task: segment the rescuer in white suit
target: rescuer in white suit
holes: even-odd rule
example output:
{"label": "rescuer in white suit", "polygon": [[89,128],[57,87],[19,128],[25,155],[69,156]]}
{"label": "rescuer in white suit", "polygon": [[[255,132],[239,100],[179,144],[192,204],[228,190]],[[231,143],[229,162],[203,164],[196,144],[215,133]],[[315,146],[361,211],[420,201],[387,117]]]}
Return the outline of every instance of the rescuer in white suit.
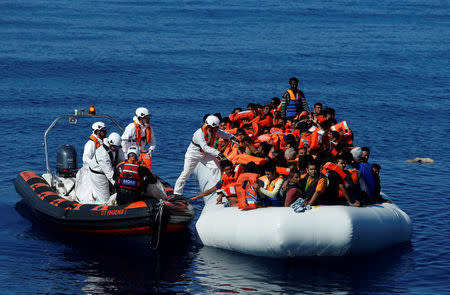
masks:
{"label": "rescuer in white suit", "polygon": [[105,138],[107,134],[107,128],[104,122],[99,121],[92,124],[92,133],[89,138],[89,140],[85,143],[82,158],[83,162],[83,166],[79,169],[76,175],[76,182],[75,186],[76,200],[81,201],[81,200],[88,201],[91,199],[88,196],[90,190],[86,190],[89,186],[89,175],[88,162],[94,155],[97,149],[102,145]]}
{"label": "rescuer in white suit", "polygon": [[[135,115],[136,114],[133,118],[133,122],[127,125],[122,135],[122,146],[124,154],[126,154],[130,146],[136,145],[139,149],[141,155],[140,159],[150,170],[151,166],[151,156],[156,146],[156,141],[154,133],[152,128],[150,124],[150,119],[151,115],[148,109],[144,107],[140,107],[136,109]],[[148,144],[148,149],[145,148]]]}
{"label": "rescuer in white suit", "polygon": [[98,121],[100,122],[95,122],[92,126],[92,133],[88,140],[84,146],[83,156],[82,161],[83,159],[83,165],[87,165],[88,160],[90,160],[94,155],[96,150],[102,145],[104,138],[106,138],[107,132],[107,128],[105,124],[105,123]]}
{"label": "rescuer in white suit", "polygon": [[88,161],[90,184],[92,190],[90,196],[93,200],[86,200],[86,203],[95,204],[105,204],[108,202],[110,195],[110,182],[113,186],[115,182],[113,178],[114,173],[113,160],[113,153],[117,152],[121,147],[121,139],[120,135],[116,133],[112,133],[108,138],[106,144],[104,144],[97,149],[92,159]]}
{"label": "rescuer in white suit", "polygon": [[182,195],[183,193],[185,183],[199,162],[209,168],[212,174],[220,176],[219,162],[218,159],[226,159],[226,157],[213,147],[217,137],[224,138],[230,140],[237,141],[237,139],[232,135],[218,128],[220,123],[219,118],[213,115],[209,115],[205,120],[205,124],[194,133],[192,140],[186,152],[183,170],[175,183],[174,192],[175,195]]}

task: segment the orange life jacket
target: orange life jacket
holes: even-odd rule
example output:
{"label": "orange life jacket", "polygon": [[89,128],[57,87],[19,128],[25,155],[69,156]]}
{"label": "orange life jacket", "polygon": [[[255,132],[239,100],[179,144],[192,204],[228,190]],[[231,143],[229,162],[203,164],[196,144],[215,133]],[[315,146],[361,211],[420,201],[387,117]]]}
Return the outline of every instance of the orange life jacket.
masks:
{"label": "orange life jacket", "polygon": [[97,148],[98,148],[102,145],[96,136],[92,135],[88,138],[91,140],[95,143],[96,147]]}
{"label": "orange life jacket", "polygon": [[[141,134],[141,128],[139,123],[134,122],[134,124],[136,131],[136,136],[138,145],[141,146],[142,135]],[[148,144],[151,140],[151,130],[150,123],[146,128],[146,144]]]}
{"label": "orange life jacket", "polygon": [[238,208],[246,210],[255,209],[257,208],[257,193],[253,186],[257,182],[259,175],[255,173],[243,173],[238,177],[235,188],[238,201]]}
{"label": "orange life jacket", "polygon": [[[238,113],[232,117],[234,122],[239,122],[241,127],[250,121],[254,118],[255,118],[255,112],[251,110],[246,110],[248,111],[243,111]],[[231,118],[230,119],[231,121]]]}
{"label": "orange life jacket", "polygon": [[230,142],[225,149],[223,153],[229,160],[233,162],[234,158],[239,154],[239,145],[234,143]]}
{"label": "orange life jacket", "polygon": [[259,180],[263,181],[265,185],[266,184],[268,185],[263,189],[265,189],[269,191],[273,191],[277,182],[280,178],[282,179],[284,178],[280,175],[272,181],[270,181],[266,175],[264,175],[260,177],[259,176]]}
{"label": "orange life jacket", "polygon": [[202,130],[204,135],[205,140],[210,147],[214,147],[214,142],[215,144],[217,130],[213,129],[213,130],[212,134],[209,134],[207,130],[207,126],[206,124],[202,126]]}
{"label": "orange life jacket", "polygon": [[233,160],[234,163],[243,164],[245,165],[251,162],[253,162],[258,165],[263,165],[268,161],[264,158],[262,158],[246,154],[238,154]]}
{"label": "orange life jacket", "polygon": [[298,89],[296,95],[294,95],[293,91],[290,89],[288,89],[287,92],[288,92],[290,96],[290,100],[298,100],[299,96],[299,92]]}
{"label": "orange life jacket", "polygon": [[335,131],[341,133],[342,131],[342,133],[338,141],[339,142],[344,141],[348,143],[348,144],[352,144],[353,142],[353,136],[352,131],[348,126],[347,122],[345,121],[344,121],[330,127],[331,132],[332,131]]}
{"label": "orange life jacket", "polygon": [[324,148],[329,146],[329,136],[325,134],[321,135],[320,134],[319,132],[324,130],[317,128],[312,132],[311,136],[310,147],[311,149],[316,151],[317,152],[322,152],[326,149]]}
{"label": "orange life jacket", "polygon": [[289,168],[276,166],[276,172],[282,175],[288,175],[290,174],[290,170],[292,169]]}
{"label": "orange life jacket", "polygon": [[299,149],[302,148],[306,148],[310,147],[311,137],[311,133],[308,132],[304,132],[300,138],[299,145]]}

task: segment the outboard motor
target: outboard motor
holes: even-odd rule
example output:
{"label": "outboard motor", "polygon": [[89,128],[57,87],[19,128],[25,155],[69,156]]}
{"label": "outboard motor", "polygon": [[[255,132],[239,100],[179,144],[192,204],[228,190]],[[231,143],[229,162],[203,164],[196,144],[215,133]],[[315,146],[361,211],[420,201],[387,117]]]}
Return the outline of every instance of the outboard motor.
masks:
{"label": "outboard motor", "polygon": [[77,168],[77,155],[76,151],[74,147],[70,145],[64,145],[59,148],[57,152],[57,158],[56,169],[57,171],[60,175],[61,176],[65,178],[70,177],[74,177],[78,169]]}

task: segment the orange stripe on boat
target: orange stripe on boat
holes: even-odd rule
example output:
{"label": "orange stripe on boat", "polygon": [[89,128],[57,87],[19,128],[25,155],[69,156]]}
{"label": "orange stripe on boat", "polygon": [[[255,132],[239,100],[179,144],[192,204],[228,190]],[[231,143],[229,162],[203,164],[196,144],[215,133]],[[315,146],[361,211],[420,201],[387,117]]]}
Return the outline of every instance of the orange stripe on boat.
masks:
{"label": "orange stripe on boat", "polygon": [[59,206],[59,204],[65,201],[66,201],[68,200],[63,198],[59,198],[57,199],[56,199],[50,202],[50,204],[57,206]]}
{"label": "orange stripe on boat", "polygon": [[132,203],[125,208],[126,209],[140,208],[147,207],[147,204],[143,201],[140,201]]}
{"label": "orange stripe on boat", "polygon": [[35,183],[37,184],[32,184],[30,187],[34,190],[36,190],[38,187],[47,186],[48,188],[48,184],[44,183]]}
{"label": "orange stripe on boat", "polygon": [[108,206],[109,205],[99,205],[95,207],[89,210],[93,211],[102,211],[107,210]]}
{"label": "orange stripe on boat", "polygon": [[43,178],[39,176],[33,171],[23,171],[25,172],[21,172],[20,174],[25,181],[29,181],[27,180],[38,177],[41,178]]}

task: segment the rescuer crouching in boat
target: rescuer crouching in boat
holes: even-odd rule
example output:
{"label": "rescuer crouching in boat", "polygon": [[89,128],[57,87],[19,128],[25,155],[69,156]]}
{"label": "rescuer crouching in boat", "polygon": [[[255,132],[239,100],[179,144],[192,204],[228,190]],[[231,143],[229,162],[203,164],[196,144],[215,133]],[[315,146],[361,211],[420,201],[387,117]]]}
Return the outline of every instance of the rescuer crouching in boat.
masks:
{"label": "rescuer crouching in boat", "polygon": [[[135,146],[129,146],[127,154],[127,160],[117,165],[115,172],[116,187],[117,193],[116,199],[117,205],[121,205],[130,203],[145,199],[150,188],[153,187],[159,183],[157,178],[150,170],[147,166],[143,165],[139,162],[139,149]],[[165,193],[157,188],[156,190],[161,192],[155,194],[151,193],[152,197],[160,199],[165,199],[166,197]]]}

